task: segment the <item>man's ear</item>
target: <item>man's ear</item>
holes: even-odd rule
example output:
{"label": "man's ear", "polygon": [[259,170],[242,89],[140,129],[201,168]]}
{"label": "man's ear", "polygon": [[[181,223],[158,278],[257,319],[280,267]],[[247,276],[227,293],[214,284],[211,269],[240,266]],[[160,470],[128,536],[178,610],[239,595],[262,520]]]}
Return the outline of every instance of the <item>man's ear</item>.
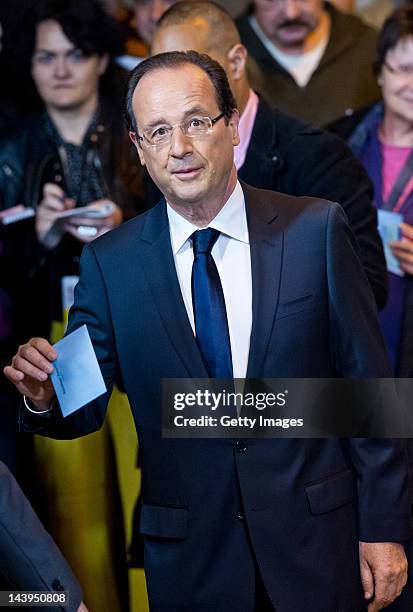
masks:
{"label": "man's ear", "polygon": [[382,72],[381,70],[377,77],[377,82],[380,87],[383,85],[383,79]]}
{"label": "man's ear", "polygon": [[228,67],[232,80],[238,80],[244,75],[246,68],[246,64],[248,56],[248,52],[244,45],[238,43],[231,48],[227,55]]}
{"label": "man's ear", "polygon": [[142,148],[139,140],[136,134],[137,133],[133,131],[129,131],[129,136],[134,145],[137,150],[140,161],[142,166],[146,166],[145,161],[142,152]]}
{"label": "man's ear", "polygon": [[239,113],[237,109],[234,109],[230,119],[229,118],[228,124],[232,131],[232,141],[234,146],[239,145],[240,141],[238,130],[239,120]]}

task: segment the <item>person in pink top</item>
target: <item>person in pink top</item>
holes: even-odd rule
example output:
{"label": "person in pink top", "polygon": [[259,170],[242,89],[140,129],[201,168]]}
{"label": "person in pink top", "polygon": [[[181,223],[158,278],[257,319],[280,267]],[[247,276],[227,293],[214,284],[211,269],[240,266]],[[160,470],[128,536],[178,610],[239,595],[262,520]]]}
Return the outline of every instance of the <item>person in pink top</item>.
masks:
{"label": "person in pink top", "polygon": [[332,126],[332,130],[343,136],[349,135],[348,144],[365,166],[374,185],[376,207],[385,213],[390,223],[397,222],[399,226],[398,239],[388,241],[389,253],[394,256],[393,266],[389,262],[389,302],[380,315],[382,328],[393,364],[396,376],[411,377],[413,373],[413,5],[407,5],[396,10],[385,22],[379,36],[376,61],[374,67],[378,82],[382,89],[383,101],[370,108],[360,121],[360,117],[355,115]]}

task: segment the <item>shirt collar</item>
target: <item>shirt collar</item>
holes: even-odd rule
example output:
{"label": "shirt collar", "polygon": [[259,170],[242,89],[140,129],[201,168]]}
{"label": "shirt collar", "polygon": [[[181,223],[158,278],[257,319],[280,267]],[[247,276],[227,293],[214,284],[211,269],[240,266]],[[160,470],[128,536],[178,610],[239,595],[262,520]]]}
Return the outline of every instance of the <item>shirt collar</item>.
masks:
{"label": "shirt collar", "polygon": [[252,133],[254,127],[259,101],[258,95],[250,88],[248,101],[243,113],[240,117],[238,128],[240,143],[234,147],[234,160],[237,170],[244,164],[247,154],[248,148],[250,144]]}
{"label": "shirt collar", "polygon": [[[249,238],[245,206],[245,200],[243,191],[239,182],[237,181],[236,186],[224,206],[208,226],[209,227],[216,229],[230,238],[249,244]],[[172,248],[174,256],[184,247],[192,234],[199,228],[177,213],[167,201],[167,212],[169,224]]]}
{"label": "shirt collar", "polygon": [[[245,132],[246,129],[248,129],[247,126],[250,121],[254,122],[257,110],[259,99],[258,95],[251,88],[249,91],[249,95],[247,104],[239,120],[239,132]],[[241,135],[240,138],[242,140]]]}

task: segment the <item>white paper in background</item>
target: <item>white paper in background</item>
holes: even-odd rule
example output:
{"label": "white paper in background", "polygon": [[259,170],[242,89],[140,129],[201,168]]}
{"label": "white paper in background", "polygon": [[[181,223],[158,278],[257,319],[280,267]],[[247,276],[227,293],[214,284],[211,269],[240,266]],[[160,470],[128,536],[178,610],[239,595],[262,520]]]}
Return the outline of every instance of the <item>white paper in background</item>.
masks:
{"label": "white paper in background", "polygon": [[56,343],[54,347],[58,355],[57,359],[53,363],[54,371],[51,375],[51,380],[57,396],[63,416],[66,417],[106,392],[106,388],[86,324],[79,328]]}
{"label": "white paper in background", "polygon": [[378,210],[378,229],[383,242],[385,256],[386,260],[387,270],[392,273],[399,276],[404,276],[404,273],[401,269],[398,261],[394,256],[388,244],[391,241],[399,240],[401,235],[400,226],[404,219],[403,215],[389,211],[383,210]]}
{"label": "white paper in background", "polygon": [[73,304],[74,300],[74,290],[76,285],[79,280],[79,276],[66,276],[62,278],[61,291],[62,289],[62,304],[63,312],[67,313]]}
{"label": "white paper in background", "polygon": [[9,225],[35,216],[35,210],[29,207],[25,207],[21,204],[8,208],[0,212],[0,225]]}

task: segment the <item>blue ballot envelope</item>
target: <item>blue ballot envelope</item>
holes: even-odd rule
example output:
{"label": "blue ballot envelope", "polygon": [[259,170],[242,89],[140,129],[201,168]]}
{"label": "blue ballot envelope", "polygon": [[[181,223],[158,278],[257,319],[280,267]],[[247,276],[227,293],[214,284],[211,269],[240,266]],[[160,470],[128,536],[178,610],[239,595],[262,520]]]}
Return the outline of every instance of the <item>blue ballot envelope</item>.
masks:
{"label": "blue ballot envelope", "polygon": [[55,344],[54,347],[58,355],[57,359],[53,362],[54,370],[50,377],[57,396],[63,416],[66,417],[106,392],[107,390],[86,325],[83,326],[74,331]]}
{"label": "blue ballot envelope", "polygon": [[404,220],[403,215],[389,211],[383,210],[378,210],[378,228],[383,244],[387,268],[388,271],[399,276],[404,276],[404,273],[401,269],[398,260],[394,257],[388,244],[391,241],[399,240],[401,235],[400,229],[400,225]]}

